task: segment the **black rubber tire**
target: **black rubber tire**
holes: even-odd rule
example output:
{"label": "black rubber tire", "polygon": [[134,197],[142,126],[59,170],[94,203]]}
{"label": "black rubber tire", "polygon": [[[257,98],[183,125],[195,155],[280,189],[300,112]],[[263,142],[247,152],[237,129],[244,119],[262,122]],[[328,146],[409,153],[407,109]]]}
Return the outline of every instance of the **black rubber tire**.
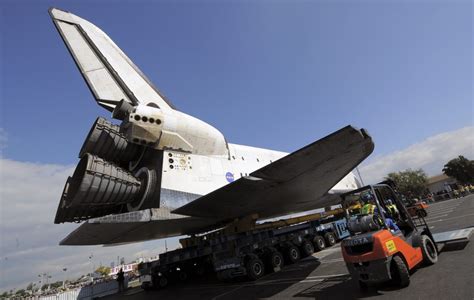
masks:
{"label": "black rubber tire", "polygon": [[359,280],[358,282],[360,290],[363,292],[367,291],[368,289],[369,288],[367,283],[363,281]]}
{"label": "black rubber tire", "polygon": [[427,210],[421,209],[417,211],[417,215],[420,217],[426,218],[427,216],[427,212],[425,211]]}
{"label": "black rubber tire", "polygon": [[277,250],[273,250],[267,254],[265,259],[269,270],[274,271],[274,270],[279,268],[279,269],[283,268],[284,264],[284,258],[282,254],[278,251]]}
{"label": "black rubber tire", "polygon": [[188,273],[185,271],[181,271],[178,273],[178,277],[179,281],[183,282],[187,281],[187,280],[189,277]]}
{"label": "black rubber tire", "polygon": [[438,255],[437,251],[436,246],[429,236],[425,235],[421,235],[421,248],[423,256],[423,264],[429,266],[427,265],[432,265],[436,263],[438,260]]}
{"label": "black rubber tire", "polygon": [[288,264],[292,264],[295,263],[300,260],[301,256],[299,249],[295,245],[291,245],[287,247],[285,251],[287,262]]}
{"label": "black rubber tire", "polygon": [[328,247],[333,246],[335,243],[336,245],[336,239],[335,234],[331,232],[327,232],[326,234],[325,232],[324,238],[326,242],[326,245],[328,245]]}
{"label": "black rubber tire", "polygon": [[390,268],[390,271],[392,279],[392,283],[397,286],[402,288],[408,286],[410,282],[410,277],[408,269],[404,261],[400,256],[396,255],[394,256],[393,256]]}
{"label": "black rubber tire", "polygon": [[247,276],[250,280],[254,281],[262,277],[265,273],[265,268],[263,262],[258,258],[254,257],[254,258],[249,259],[246,265]]}
{"label": "black rubber tire", "polygon": [[220,271],[216,273],[216,276],[219,281],[225,281],[227,279],[225,275],[226,275],[226,270],[222,271]]}
{"label": "black rubber tire", "polygon": [[197,277],[201,277],[205,275],[206,273],[206,267],[204,265],[200,264],[199,264],[194,267],[194,273]]}
{"label": "black rubber tire", "polygon": [[320,251],[324,249],[326,247],[324,239],[322,236],[317,235],[313,238],[313,242],[315,250]]}
{"label": "black rubber tire", "polygon": [[310,241],[305,239],[302,243],[300,247],[301,251],[301,257],[306,257],[311,256],[315,251],[313,250],[315,250],[313,245]]}
{"label": "black rubber tire", "polygon": [[229,282],[231,279],[231,270],[227,269],[226,270],[220,271],[217,274],[217,279],[220,281],[225,282]]}
{"label": "black rubber tire", "polygon": [[153,287],[159,289],[165,288],[168,284],[169,283],[168,279],[164,276],[157,276],[153,281]]}

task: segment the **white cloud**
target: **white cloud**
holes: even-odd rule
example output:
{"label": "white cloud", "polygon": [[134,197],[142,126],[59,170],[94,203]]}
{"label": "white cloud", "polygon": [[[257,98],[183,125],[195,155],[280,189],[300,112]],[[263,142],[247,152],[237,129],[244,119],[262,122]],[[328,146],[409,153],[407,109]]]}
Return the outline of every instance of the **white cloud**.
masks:
{"label": "white cloud", "polygon": [[388,173],[393,172],[402,171],[410,168],[415,169],[421,168],[430,176],[440,174],[445,163],[459,155],[463,155],[470,159],[474,159],[474,127],[470,126],[456,130],[439,134],[426,139],[405,149],[375,158],[362,165],[359,169],[365,183],[374,183],[382,180]]}
{"label": "white cloud", "polygon": [[[0,290],[24,287],[30,282],[39,281],[38,274],[46,272],[53,276],[52,280],[60,280],[64,278],[72,279],[89,272],[100,263],[107,265],[111,262],[117,260],[117,256],[124,257],[128,261],[141,257],[153,256],[163,251],[164,247],[164,241],[155,241],[112,247],[88,246],[76,247],[58,246],[59,241],[75,228],[78,224],[53,224],[55,214],[61,193],[66,179],[74,170],[74,166],[68,166],[22,162],[0,158]],[[177,242],[175,238],[168,241],[169,249],[176,249]],[[62,271],[63,267],[69,269],[66,273]],[[88,258],[93,252],[93,260]]]}

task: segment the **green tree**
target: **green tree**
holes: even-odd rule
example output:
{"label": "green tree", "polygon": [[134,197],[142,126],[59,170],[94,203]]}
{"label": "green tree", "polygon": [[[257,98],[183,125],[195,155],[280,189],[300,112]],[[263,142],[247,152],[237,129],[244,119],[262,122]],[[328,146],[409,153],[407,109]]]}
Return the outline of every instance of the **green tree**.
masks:
{"label": "green tree", "polygon": [[461,155],[456,158],[451,160],[445,164],[442,170],[446,175],[456,179],[459,183],[463,184],[467,184],[474,183],[474,161],[468,159]]}
{"label": "green tree", "polygon": [[394,181],[397,186],[398,191],[402,194],[408,197],[410,196],[417,197],[422,197],[426,190],[427,176],[425,172],[421,169],[414,170],[408,169],[400,172],[394,172],[387,174],[386,178]]}
{"label": "green tree", "polygon": [[58,281],[50,284],[50,288],[54,289],[57,288],[61,287],[63,284],[63,282],[62,281]]}
{"label": "green tree", "polygon": [[97,273],[101,274],[103,276],[108,276],[111,270],[110,267],[103,266],[99,266],[95,271]]}

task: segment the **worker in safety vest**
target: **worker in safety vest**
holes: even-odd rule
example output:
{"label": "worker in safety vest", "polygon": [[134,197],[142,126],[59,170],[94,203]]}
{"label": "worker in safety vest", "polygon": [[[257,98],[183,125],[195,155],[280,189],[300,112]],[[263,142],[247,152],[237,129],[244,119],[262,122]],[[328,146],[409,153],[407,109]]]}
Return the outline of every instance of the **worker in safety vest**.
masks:
{"label": "worker in safety vest", "polygon": [[394,205],[391,199],[388,199],[386,203],[386,206],[390,214],[394,217],[398,216],[399,214],[398,210],[395,204]]}
{"label": "worker in safety vest", "polygon": [[375,202],[373,196],[369,193],[368,192],[361,195],[361,200],[365,202],[365,203],[362,208],[361,211],[362,214],[374,214],[375,211],[376,213],[377,206],[376,208]]}

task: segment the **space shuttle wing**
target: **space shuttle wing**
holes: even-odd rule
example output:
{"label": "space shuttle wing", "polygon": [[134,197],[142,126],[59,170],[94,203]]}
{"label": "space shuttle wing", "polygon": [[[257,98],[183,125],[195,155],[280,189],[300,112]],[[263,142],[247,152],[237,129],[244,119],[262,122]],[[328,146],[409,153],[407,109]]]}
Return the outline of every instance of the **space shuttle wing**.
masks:
{"label": "space shuttle wing", "polygon": [[229,220],[253,214],[258,214],[259,218],[266,218],[328,206],[336,203],[337,198],[327,192],[340,181],[373,151],[374,145],[371,138],[364,129],[359,130],[351,126],[347,126],[260,169],[251,174],[197,199],[192,202],[173,211],[173,213],[197,217],[210,218],[217,220]]}
{"label": "space shuttle wing", "polygon": [[91,219],[83,223],[60,242],[60,245],[117,245],[144,241],[188,234],[198,233],[213,229],[218,225],[214,220],[200,218],[168,215],[164,218],[160,209],[148,209],[144,210],[107,216]]}
{"label": "space shuttle wing", "polygon": [[111,111],[122,99],[134,105],[152,103],[164,110],[175,108],[170,103],[116,44],[101,30],[91,23],[71,13],[54,8],[48,10],[54,23],[74,60],[99,105]]}

